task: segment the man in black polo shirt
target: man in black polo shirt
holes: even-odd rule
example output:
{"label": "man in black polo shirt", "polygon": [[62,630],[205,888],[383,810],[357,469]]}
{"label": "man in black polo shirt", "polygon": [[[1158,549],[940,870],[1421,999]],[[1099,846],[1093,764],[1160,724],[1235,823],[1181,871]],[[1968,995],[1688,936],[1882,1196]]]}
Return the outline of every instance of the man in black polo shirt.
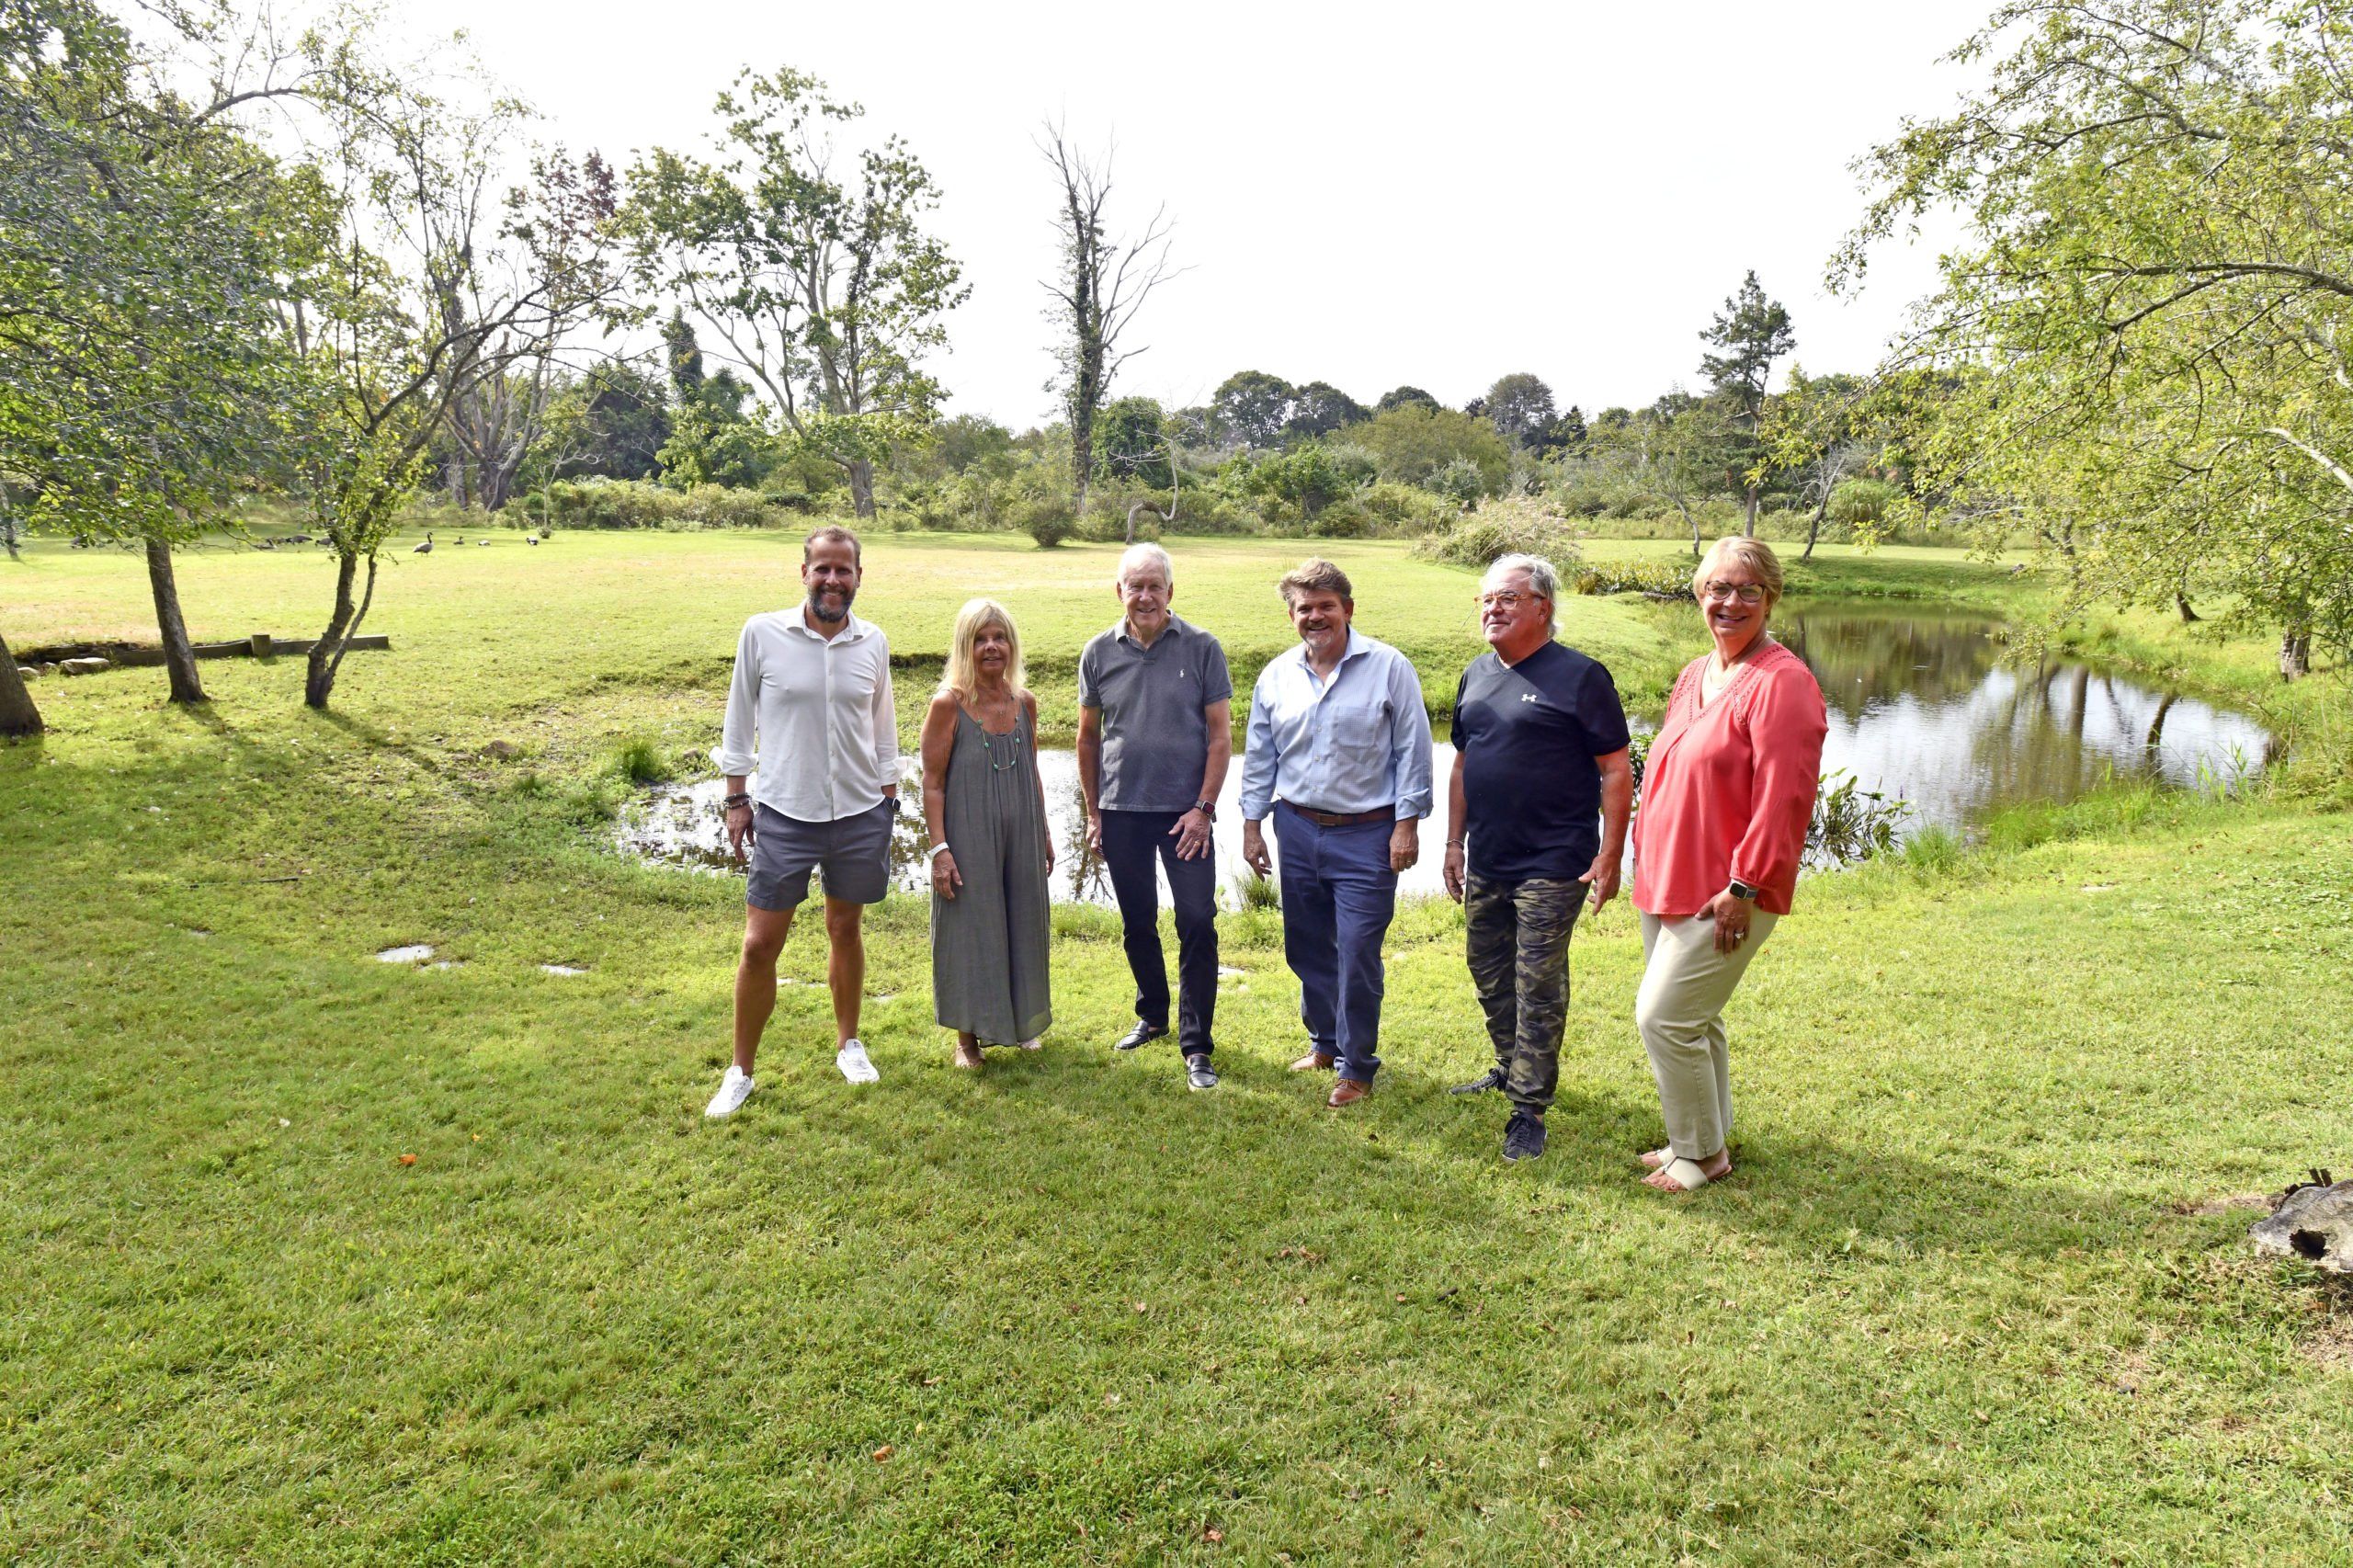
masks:
{"label": "man in black polo shirt", "polygon": [[1157,544],[1130,547],[1121,559],[1115,586],[1124,612],[1120,622],[1087,642],[1079,663],[1080,722],[1077,758],[1091,846],[1102,857],[1121,914],[1125,950],[1135,983],[1137,1024],[1114,1047],[1128,1051],[1170,1033],[1170,994],[1158,922],[1157,863],[1170,884],[1179,946],[1176,1034],[1190,1088],[1211,1089],[1220,1081],[1211,1062],[1218,963],[1212,819],[1232,755],[1231,682],[1222,646],[1214,636],[1172,615],[1173,571],[1168,556]]}
{"label": "man in black polo shirt", "polygon": [[1460,682],[1454,714],[1449,835],[1443,862],[1447,891],[1466,907],[1468,960],[1495,1054],[1495,1067],[1454,1094],[1502,1089],[1514,1105],[1503,1142],[1506,1161],[1539,1157],[1545,1144],[1544,1115],[1554,1096],[1568,994],[1568,945],[1581,908],[1598,910],[1617,892],[1632,795],[1627,722],[1612,678],[1599,663],[1553,641],[1557,574],[1542,558],[1516,554],[1497,559],[1481,584],[1481,624],[1491,651],[1472,663]]}

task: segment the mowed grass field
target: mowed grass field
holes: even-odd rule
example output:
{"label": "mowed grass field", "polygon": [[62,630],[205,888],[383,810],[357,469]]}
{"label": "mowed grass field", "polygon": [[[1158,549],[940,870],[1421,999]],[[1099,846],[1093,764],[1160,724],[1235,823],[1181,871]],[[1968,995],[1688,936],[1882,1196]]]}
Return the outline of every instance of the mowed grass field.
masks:
{"label": "mowed grass field", "polygon": [[[795,541],[762,535],[515,537],[442,550],[389,569],[372,622],[396,651],[351,655],[333,713],[300,708],[300,660],[208,662],[210,709],[169,710],[155,668],[34,683],[53,733],[0,754],[0,1556],[19,1562],[396,1563],[2353,1562],[2353,1302],[2300,1270],[2252,1259],[2232,1199],[2352,1157],[2353,823],[2284,806],[2142,801],[2095,832],[1935,871],[1896,865],[1810,881],[1734,1005],[1735,1177],[1678,1200],[1635,1180],[1660,1125],[1631,1012],[1640,939],[1622,903],[1583,929],[1551,1153],[1530,1168],[1499,1163],[1502,1107],[1447,1097],[1486,1057],[1451,905],[1412,906],[1394,930],[1380,1091],[1344,1116],[1283,1066],[1301,1046],[1294,989],[1264,917],[1228,916],[1218,1092],[1188,1095],[1172,1051],[1112,1054],[1130,994],[1108,920],[1064,920],[1047,1049],[959,1074],[929,1015],[924,906],[896,898],[874,915],[866,1035],[884,1080],[853,1091],[834,1072],[815,923],[796,931],[755,1098],[723,1127],[699,1115],[722,1064],[741,891],[733,882],[636,868],[600,848],[622,742],[707,748],[741,619],[786,601]],[[1078,643],[1111,619],[1110,550],[900,536],[870,544],[865,611],[910,655],[938,654],[956,604],[983,591],[1013,604],[1062,724]],[[153,635],[137,558],[43,545],[0,571],[0,627],[13,646]],[[1328,547],[1358,579],[1360,625],[1413,651],[1437,699],[1472,653],[1471,575],[1363,543]],[[315,634],[328,579],[311,555],[204,551],[179,569],[196,635]],[[1240,673],[1290,641],[1269,585],[1299,545],[1177,540],[1178,609],[1224,636]],[[1578,599],[1563,625],[1648,707],[1696,640],[1671,610]],[[1999,596],[2000,574],[1926,551],[1836,565],[1843,585]],[[457,968],[387,965],[374,952],[414,941]],[[930,682],[919,663],[901,672],[909,721]]]}

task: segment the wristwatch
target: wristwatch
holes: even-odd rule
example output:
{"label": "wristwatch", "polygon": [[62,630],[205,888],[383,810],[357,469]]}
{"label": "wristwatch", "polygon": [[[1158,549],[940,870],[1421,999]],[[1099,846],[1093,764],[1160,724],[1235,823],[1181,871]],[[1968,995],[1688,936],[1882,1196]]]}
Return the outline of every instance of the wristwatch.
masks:
{"label": "wristwatch", "polygon": [[1756,902],[1762,891],[1735,878],[1730,881],[1729,890],[1734,897],[1750,902]]}
{"label": "wristwatch", "polygon": [[1194,809],[1199,811],[1210,820],[1213,822],[1215,817],[1215,801],[1203,800],[1196,802]]}

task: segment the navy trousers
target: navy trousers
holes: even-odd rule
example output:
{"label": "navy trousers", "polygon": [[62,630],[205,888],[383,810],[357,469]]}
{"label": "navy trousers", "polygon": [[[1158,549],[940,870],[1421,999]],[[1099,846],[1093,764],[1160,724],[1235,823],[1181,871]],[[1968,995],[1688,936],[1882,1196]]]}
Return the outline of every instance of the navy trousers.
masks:
{"label": "navy trousers", "polygon": [[1302,1017],[1314,1051],[1334,1056],[1340,1077],[1370,1085],[1380,1065],[1377,1049],[1384,983],[1381,947],[1394,913],[1397,874],[1389,868],[1389,846],[1394,824],[1381,821],[1325,829],[1282,803],[1274,812],[1287,963],[1302,984]]}
{"label": "navy trousers", "polygon": [[1176,1036],[1179,1051],[1185,1056],[1211,1054],[1219,960],[1215,918],[1216,862],[1213,853],[1180,860],[1171,831],[1182,813],[1106,810],[1100,812],[1103,858],[1121,915],[1124,948],[1136,988],[1135,1012],[1140,1020],[1164,1030],[1169,1026],[1170,993],[1158,923],[1159,903],[1155,863],[1165,869],[1175,905],[1175,920],[1179,944]]}

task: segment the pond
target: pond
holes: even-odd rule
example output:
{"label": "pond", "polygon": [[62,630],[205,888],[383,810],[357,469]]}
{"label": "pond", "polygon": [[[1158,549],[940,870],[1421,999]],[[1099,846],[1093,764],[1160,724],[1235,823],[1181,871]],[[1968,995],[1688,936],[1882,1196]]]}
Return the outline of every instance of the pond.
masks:
{"label": "pond", "polygon": [[[1776,634],[1812,666],[1824,688],[1830,719],[1823,768],[1850,772],[1862,786],[1911,802],[1902,831],[1935,825],[1967,835],[1989,811],[2027,800],[2069,800],[2111,780],[2144,778],[2177,786],[2242,778],[2269,761],[2272,738],[2250,719],[2074,662],[2018,670],[2002,665],[2001,623],[1990,619],[1869,607],[1790,605],[1775,616]],[[724,782],[661,787],[623,815],[618,846],[640,860],[715,872],[732,871],[719,810]],[[1110,885],[1098,861],[1082,852],[1083,809],[1074,751],[1044,749],[1038,755],[1057,853],[1052,889],[1057,900],[1111,903]],[[1442,741],[1436,746],[1437,818],[1422,824],[1423,860],[1401,879],[1401,892],[1438,893],[1446,823],[1445,784],[1454,750]],[[913,892],[926,887],[915,767],[909,757],[903,813],[892,844],[893,881]],[[1247,874],[1240,860],[1239,756],[1221,795],[1215,849],[1229,903]]]}
{"label": "pond", "polygon": [[2030,668],[2003,665],[2002,623],[1992,619],[1870,607],[1785,605],[1773,618],[1776,635],[1808,663],[1824,688],[1829,719],[1823,769],[1848,771],[1863,786],[1911,802],[1906,831],[1935,824],[1966,835],[1993,810],[2029,801],[2068,801],[2110,782],[2141,779],[2178,787],[2243,779],[2272,760],[2273,737],[2246,717],[2078,662],[2049,661]]}

